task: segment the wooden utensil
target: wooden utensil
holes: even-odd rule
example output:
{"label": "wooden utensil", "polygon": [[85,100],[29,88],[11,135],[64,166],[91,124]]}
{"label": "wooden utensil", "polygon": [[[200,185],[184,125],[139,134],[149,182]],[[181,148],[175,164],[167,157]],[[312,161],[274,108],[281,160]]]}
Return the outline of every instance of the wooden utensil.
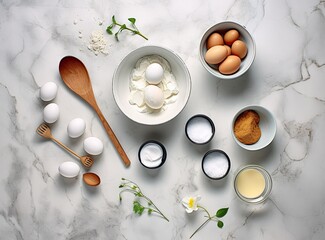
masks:
{"label": "wooden utensil", "polygon": [[69,152],[75,156],[80,159],[81,163],[86,167],[89,168],[93,165],[94,161],[91,157],[87,156],[80,156],[56,139],[55,139],[51,133],[51,130],[49,126],[44,123],[43,123],[37,128],[36,132],[41,136],[47,139],[50,139]]}
{"label": "wooden utensil", "polygon": [[112,142],[122,159],[126,167],[130,166],[130,161],[124,150],[118,140],[113,131],[106,120],[97,104],[93,91],[89,75],[86,68],[82,62],[78,59],[74,57],[70,56],[65,56],[60,62],[59,67],[59,71],[62,79],[65,84],[76,94],[86,101],[95,111],[99,117],[108,135]]}
{"label": "wooden utensil", "polygon": [[100,177],[96,174],[91,172],[88,172],[83,174],[83,180],[87,185],[92,186],[97,186],[99,185],[101,181]]}

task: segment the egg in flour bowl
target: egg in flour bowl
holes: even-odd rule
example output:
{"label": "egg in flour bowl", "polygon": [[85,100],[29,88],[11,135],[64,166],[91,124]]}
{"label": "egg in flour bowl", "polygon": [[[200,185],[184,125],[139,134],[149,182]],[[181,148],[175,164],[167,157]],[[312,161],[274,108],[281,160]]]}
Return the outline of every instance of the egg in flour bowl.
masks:
{"label": "egg in flour bowl", "polygon": [[160,83],[161,82],[164,75],[164,70],[162,66],[158,63],[152,63],[146,68],[145,73],[145,77],[146,81],[150,84],[154,84],[155,85]]}
{"label": "egg in flour bowl", "polygon": [[159,109],[163,106],[164,102],[164,94],[162,90],[158,87],[154,85],[149,85],[145,87],[144,92],[144,101],[150,108],[155,109]]}
{"label": "egg in flour bowl", "polygon": [[177,101],[179,91],[177,82],[172,72],[171,67],[167,60],[158,55],[148,55],[141,58],[136,62],[135,66],[130,75],[129,88],[130,92],[129,97],[129,103],[134,106],[135,109],[141,113],[151,113],[155,111],[164,111],[170,105]]}
{"label": "egg in flour bowl", "polygon": [[165,48],[157,46],[144,46],[133,51],[126,56],[121,62],[115,71],[113,76],[112,87],[114,99],[121,111],[130,119],[138,123],[148,125],[158,125],[169,121],[177,116],[185,107],[191,92],[191,80],[189,72],[183,60],[174,52]]}

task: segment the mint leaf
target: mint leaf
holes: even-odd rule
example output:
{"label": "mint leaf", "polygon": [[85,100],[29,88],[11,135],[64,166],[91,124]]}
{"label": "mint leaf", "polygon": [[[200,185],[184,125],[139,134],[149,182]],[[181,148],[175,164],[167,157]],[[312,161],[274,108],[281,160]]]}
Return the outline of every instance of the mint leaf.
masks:
{"label": "mint leaf", "polygon": [[134,18],[128,18],[129,21],[134,25],[136,21],[136,19]]}
{"label": "mint leaf", "polygon": [[[125,30],[131,31],[130,32],[134,35],[138,35],[147,40],[148,40],[148,38],[142,34],[136,26],[135,24],[136,22],[136,18],[128,18],[128,21],[131,23],[132,27],[127,27],[126,24],[118,23],[116,19],[114,14],[112,17],[112,23],[111,25],[107,27],[106,32],[111,35],[115,34],[114,35],[117,42],[118,40],[119,42],[118,34]],[[116,26],[118,26],[120,27],[118,31],[115,33],[113,33],[112,29]],[[125,180],[123,177],[122,180]]]}
{"label": "mint leaf", "polygon": [[133,209],[134,213],[141,215],[145,209],[138,201],[134,201],[133,204]]}
{"label": "mint leaf", "polygon": [[219,228],[223,228],[224,224],[222,221],[218,220],[217,225]]}
{"label": "mint leaf", "polygon": [[148,211],[149,216],[151,214],[153,210],[149,208]]}
{"label": "mint leaf", "polygon": [[220,218],[224,217],[227,213],[229,208],[223,208],[219,209],[216,213],[216,217]]}
{"label": "mint leaf", "polygon": [[[113,14],[112,19],[113,24],[117,24],[117,20],[116,22],[115,17]],[[123,178],[122,180],[124,180]]]}

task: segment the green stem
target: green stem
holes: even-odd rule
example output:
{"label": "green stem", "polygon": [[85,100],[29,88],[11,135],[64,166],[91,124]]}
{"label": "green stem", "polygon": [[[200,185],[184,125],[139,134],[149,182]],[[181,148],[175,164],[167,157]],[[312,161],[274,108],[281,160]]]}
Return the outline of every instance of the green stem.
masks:
{"label": "green stem", "polygon": [[144,199],[156,209],[165,220],[169,222],[169,220],[159,209],[153,202],[151,199],[142,194],[142,192],[141,193],[143,196]]}
{"label": "green stem", "polygon": [[210,214],[205,207],[198,205],[197,207],[202,209],[203,210],[207,213],[209,219],[211,220],[212,218]]}
{"label": "green stem", "polygon": [[128,187],[132,188],[133,187],[128,184],[133,184],[136,188],[140,189],[138,185],[134,182],[128,179],[123,178],[125,179],[122,181],[126,181],[125,184],[126,187]]}
{"label": "green stem", "polygon": [[[142,37],[147,40],[149,39],[137,30],[132,29],[128,27],[125,27],[125,29],[130,31],[133,32],[133,33],[138,35]],[[121,27],[123,24],[116,23],[116,25]]]}
{"label": "green stem", "polygon": [[190,240],[201,228],[211,220],[209,217],[208,219],[201,224],[194,232],[190,237]]}
{"label": "green stem", "polygon": [[204,216],[208,218],[208,219],[201,224],[190,237],[190,239],[206,224],[210,221],[213,220],[213,216],[212,218],[210,214],[208,211],[205,207],[198,205],[197,207],[201,209],[206,212],[207,216]]}
{"label": "green stem", "polygon": [[128,192],[133,193],[134,194],[138,192],[132,189],[124,189],[120,191],[119,196],[120,201],[122,199],[121,195],[123,194],[121,193]]}
{"label": "green stem", "polygon": [[[160,210],[153,202],[152,200],[143,194],[139,186],[134,182],[130,180],[126,179],[123,180],[128,182],[126,184],[125,182],[125,187],[131,188],[129,189],[125,189],[121,191],[119,195],[121,195],[121,193],[127,191],[132,193],[136,193],[140,195],[140,196],[137,197],[141,197],[143,198],[157,210],[154,211],[162,216],[165,220],[169,222],[169,220]],[[128,184],[133,184],[138,190],[139,191],[134,190],[131,185],[130,187]],[[152,210],[154,210],[153,208]]]}

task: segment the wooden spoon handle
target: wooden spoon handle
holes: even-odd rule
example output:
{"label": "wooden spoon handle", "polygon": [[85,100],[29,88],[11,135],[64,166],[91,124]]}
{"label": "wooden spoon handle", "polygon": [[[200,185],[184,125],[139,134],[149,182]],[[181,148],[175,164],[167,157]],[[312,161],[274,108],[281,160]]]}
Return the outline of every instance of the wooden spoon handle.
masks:
{"label": "wooden spoon handle", "polygon": [[131,163],[128,157],[113,131],[106,120],[102,113],[98,107],[96,107],[95,110],[99,117],[108,135],[116,149],[123,161],[126,167],[128,167],[130,164]]}

